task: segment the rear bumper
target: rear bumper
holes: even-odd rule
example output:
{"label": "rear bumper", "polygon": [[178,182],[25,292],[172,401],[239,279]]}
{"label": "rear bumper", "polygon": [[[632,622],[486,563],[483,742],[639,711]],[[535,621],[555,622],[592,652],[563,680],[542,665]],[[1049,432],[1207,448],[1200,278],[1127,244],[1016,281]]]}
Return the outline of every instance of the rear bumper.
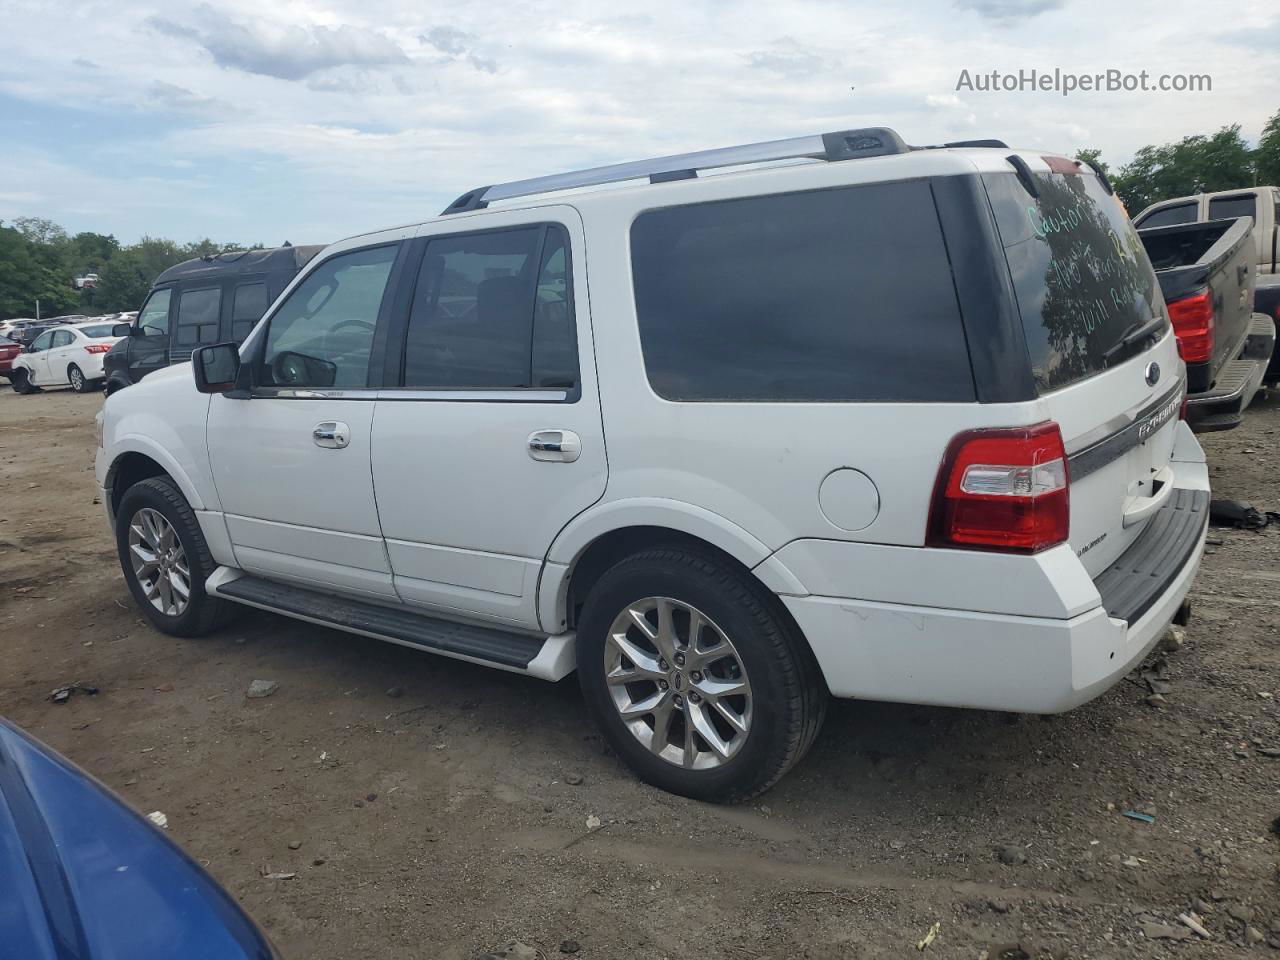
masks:
{"label": "rear bumper", "polygon": [[1227,364],[1219,374],[1212,389],[1188,396],[1187,421],[1197,433],[1231,429],[1240,424],[1245,411],[1263,382],[1273,355],[1276,336],[1274,321],[1264,315],[1255,313],[1240,356]]}
{"label": "rear bumper", "polygon": [[[997,590],[1010,599],[1005,609],[1019,609],[1028,597],[1039,597],[1046,586],[1058,587],[1058,603],[1043,603],[1049,615],[1039,616],[823,596],[781,597],[811,645],[832,693],[836,696],[1034,713],[1059,713],[1089,701],[1113,685],[1150,651],[1167,629],[1189,592],[1198,569],[1207,532],[1209,485],[1202,452],[1189,433],[1182,428],[1186,442],[1179,443],[1176,488],[1167,505],[1115,563],[1091,582],[1068,546],[1023,559],[1020,575],[1009,564],[991,565],[992,555],[970,555],[966,565],[956,565],[939,592],[931,592],[929,579],[920,578],[912,587],[921,598],[955,596],[957,590],[981,603]],[[1080,603],[1081,577],[1091,594],[1090,602]]]}

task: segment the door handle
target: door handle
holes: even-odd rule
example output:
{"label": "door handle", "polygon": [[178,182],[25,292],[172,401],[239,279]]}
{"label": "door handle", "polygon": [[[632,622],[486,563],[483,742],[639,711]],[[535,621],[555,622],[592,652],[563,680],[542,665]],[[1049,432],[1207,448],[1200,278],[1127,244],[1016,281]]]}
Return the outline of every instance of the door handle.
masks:
{"label": "door handle", "polygon": [[347,447],[350,441],[350,429],[346,423],[333,421],[328,421],[317,424],[312,433],[313,440],[317,446],[340,449]]}
{"label": "door handle", "polygon": [[550,429],[533,432],[528,439],[528,447],[530,458],[539,461],[575,462],[581,454],[581,440],[577,434],[569,430]]}

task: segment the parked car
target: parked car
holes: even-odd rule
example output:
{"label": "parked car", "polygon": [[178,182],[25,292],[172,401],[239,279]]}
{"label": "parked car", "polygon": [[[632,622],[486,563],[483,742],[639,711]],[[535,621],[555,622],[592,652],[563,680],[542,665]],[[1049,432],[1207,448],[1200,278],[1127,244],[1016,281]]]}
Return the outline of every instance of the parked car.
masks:
{"label": "parked car", "polygon": [[16,342],[5,340],[0,340],[0,376],[7,380],[11,379],[12,365],[14,359],[21,353],[22,347]]}
{"label": "parked car", "polygon": [[119,338],[113,334],[114,324],[92,322],[58,326],[46,329],[35,338],[14,361],[10,376],[15,392],[29,394],[42,388],[69,386],[81,394],[100,389],[103,376],[103,358]]}
{"label": "parked car", "polygon": [[17,340],[17,334],[25,324],[37,322],[28,318],[17,318],[9,320],[0,321],[0,339]]}
{"label": "parked car", "polygon": [[1255,269],[1252,259],[1252,219],[1242,218],[1144,228],[1137,231],[1156,272],[1187,368],[1188,385],[1187,418],[1193,429],[1202,432],[1235,428],[1261,385],[1275,346],[1275,325],[1271,317],[1253,312]]}
{"label": "parked car", "polygon": [[4,909],[0,909],[0,954],[14,960],[126,957],[132,960],[168,960],[179,957],[203,957],[221,960],[274,960],[278,956],[269,941],[226,891],[159,830],[85,772],[0,717],[0,874],[4,879]]}
{"label": "parked car", "polygon": [[106,392],[110,394],[169,364],[189,360],[194,347],[220,341],[242,341],[272,302],[323,245],[309,245],[226,253],[187,261],[170,268],[158,277],[141,309],[126,328],[123,323],[117,333],[124,338],[106,357]]}
{"label": "parked car", "polygon": [[1101,694],[1143,658],[1185,606],[1206,535],[1210,486],[1202,449],[1181,419],[1185,372],[1151,263],[1107,180],[1076,161],[986,142],[911,149],[891,129],[871,128],[691,154],[478,188],[426,223],[352,236],[315,257],[244,342],[200,346],[189,369],[167,369],[105,401],[96,473],[130,593],[153,625],[178,637],[204,634],[236,603],[551,681],[576,671],[587,705],[614,751],[648,782],[691,797],[737,802],[767,789],[806,752],[821,724],[829,695],[1027,712],[1062,712]]}
{"label": "parked car", "polygon": [[1143,228],[1245,217],[1253,218],[1251,259],[1260,274],[1280,274],[1280,187],[1272,186],[1253,187],[1173,198],[1150,205],[1133,218],[1136,227]]}

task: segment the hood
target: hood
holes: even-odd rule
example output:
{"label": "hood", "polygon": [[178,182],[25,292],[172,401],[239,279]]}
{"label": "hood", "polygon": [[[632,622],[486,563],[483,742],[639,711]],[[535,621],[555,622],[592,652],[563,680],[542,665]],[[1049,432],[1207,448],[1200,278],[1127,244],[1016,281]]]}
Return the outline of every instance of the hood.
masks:
{"label": "hood", "polygon": [[0,954],[25,960],[274,960],[278,957],[264,936],[224,890],[164,834],[91,777],[4,720],[0,718],[0,877],[4,878],[0,904]]}

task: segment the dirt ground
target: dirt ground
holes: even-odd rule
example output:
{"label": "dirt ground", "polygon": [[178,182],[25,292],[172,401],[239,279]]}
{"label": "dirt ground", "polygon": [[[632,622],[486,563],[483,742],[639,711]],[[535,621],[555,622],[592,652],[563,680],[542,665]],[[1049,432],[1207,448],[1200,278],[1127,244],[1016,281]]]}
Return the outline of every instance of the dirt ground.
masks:
{"label": "dirt ground", "polygon": [[[719,808],[666,795],[637,782],[604,748],[587,721],[574,679],[554,685],[251,611],[207,640],[177,641],[145,626],[124,585],[93,486],[93,416],[102,398],[59,391],[21,398],[5,388],[0,400],[0,711],[96,775],[142,812],[164,811],[171,834],[244,904],[289,958],[472,958],[515,938],[553,958],[565,940],[578,941],[580,958],[844,958],[926,956],[969,958],[1280,957],[1280,718],[1280,530],[1217,530],[1194,592],[1195,612],[1182,649],[1168,655],[1168,702],[1152,707],[1136,672],[1097,701],[1066,715],[1046,718],[860,702],[836,702],[814,750],[780,785],[747,808]],[[1246,498],[1262,509],[1280,510],[1280,399],[1260,400],[1240,430],[1204,437],[1218,496]],[[1146,938],[1196,903],[1212,940],[1183,942]],[[76,680],[101,689],[58,706],[47,699],[51,689]],[[254,678],[280,683],[269,699],[245,699]],[[936,923],[936,937],[923,955],[915,947]],[[1154,815],[1151,825],[1122,816],[1127,809]],[[264,880],[272,871],[297,873],[292,880]]]}

